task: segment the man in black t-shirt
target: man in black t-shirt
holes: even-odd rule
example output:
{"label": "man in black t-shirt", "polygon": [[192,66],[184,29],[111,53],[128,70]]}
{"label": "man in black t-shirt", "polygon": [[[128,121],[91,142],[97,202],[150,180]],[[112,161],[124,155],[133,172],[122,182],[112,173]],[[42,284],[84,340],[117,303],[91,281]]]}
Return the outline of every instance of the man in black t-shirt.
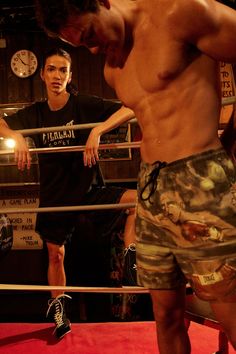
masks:
{"label": "man in black t-shirt", "polygon": [[[32,136],[36,146],[41,148],[80,145],[85,144],[89,134],[89,130],[67,130],[66,126],[112,120],[104,128],[108,130],[124,122],[133,117],[132,111],[123,107],[118,103],[103,99],[95,96],[69,93],[69,86],[71,79],[71,59],[68,53],[61,49],[56,49],[47,54],[44,60],[40,76],[46,85],[48,99],[43,102],[37,102],[21,110],[10,116],[0,120],[0,136],[9,137],[15,139],[15,157],[19,170],[30,167],[31,158],[24,137],[15,130],[20,129],[25,129],[47,127],[65,126],[65,130],[39,134]],[[64,152],[62,153],[49,153],[39,154],[40,180],[40,207],[55,206],[66,206],[82,204],[97,204],[134,203],[136,199],[136,191],[122,188],[108,187],[100,184],[101,177],[98,163],[85,166],[82,152]],[[74,229],[76,216],[73,212],[38,213],[37,218],[36,228],[47,246],[49,263],[48,268],[48,279],[49,285],[66,286],[66,279],[64,267],[65,244],[69,239]],[[66,316],[64,308],[64,300],[67,296],[61,291],[52,291],[52,298],[49,303],[48,311],[52,313],[56,327],[56,337],[61,338],[72,329]],[[129,244],[134,244],[134,212],[132,208],[127,215],[124,235],[125,245],[130,250]],[[114,211],[107,211],[107,219],[114,217]]]}

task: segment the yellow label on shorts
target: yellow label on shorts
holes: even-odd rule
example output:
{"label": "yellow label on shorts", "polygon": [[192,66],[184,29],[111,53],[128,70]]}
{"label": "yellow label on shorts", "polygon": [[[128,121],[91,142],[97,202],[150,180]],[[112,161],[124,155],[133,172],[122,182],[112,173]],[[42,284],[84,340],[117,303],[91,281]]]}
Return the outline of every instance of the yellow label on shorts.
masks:
{"label": "yellow label on shorts", "polygon": [[217,272],[212,273],[203,275],[197,275],[198,278],[201,285],[209,285],[214,284],[218,282],[223,280],[221,273]]}

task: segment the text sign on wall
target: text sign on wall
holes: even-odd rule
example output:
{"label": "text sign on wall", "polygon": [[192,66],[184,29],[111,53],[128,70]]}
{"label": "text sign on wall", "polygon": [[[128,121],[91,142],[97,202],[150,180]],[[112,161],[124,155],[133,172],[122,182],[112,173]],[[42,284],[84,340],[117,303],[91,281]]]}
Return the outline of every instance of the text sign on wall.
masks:
{"label": "text sign on wall", "polygon": [[[232,98],[235,97],[235,84],[233,70],[232,65],[227,63],[221,62],[220,65],[221,87],[222,99],[224,103],[227,103],[227,100],[232,103]],[[226,124],[230,118],[232,114],[233,110],[233,104],[229,105],[226,105],[222,106],[221,110],[220,123],[222,124]]]}
{"label": "text sign on wall", "polygon": [[[35,230],[36,220],[36,213],[20,213],[20,212],[16,214],[8,214],[8,218],[9,218],[12,224],[13,228],[13,244],[12,249],[18,250],[37,249],[43,249],[43,243],[39,235]],[[26,195],[23,189],[20,194],[19,191],[15,190],[11,190],[11,196],[5,196],[4,200],[0,195],[0,210],[6,208],[19,208],[19,212],[21,207],[25,209],[26,208],[38,208],[39,204],[39,199],[35,192],[35,191],[30,192],[29,188]]]}

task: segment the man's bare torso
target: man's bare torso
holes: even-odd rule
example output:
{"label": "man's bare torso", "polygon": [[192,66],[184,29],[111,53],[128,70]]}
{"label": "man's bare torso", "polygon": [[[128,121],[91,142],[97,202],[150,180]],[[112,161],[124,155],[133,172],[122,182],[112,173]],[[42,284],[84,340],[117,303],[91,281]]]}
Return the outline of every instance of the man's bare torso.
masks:
{"label": "man's bare torso", "polygon": [[119,98],[129,107],[134,110],[142,131],[143,137],[141,149],[142,159],[147,162],[151,163],[157,160],[170,162],[197,153],[220,146],[217,133],[220,108],[220,90],[218,70],[218,64],[208,57],[199,52],[191,43],[185,43],[176,33],[169,5],[176,2],[156,1],[137,1],[144,10],[138,19],[133,33],[134,43],[122,69],[105,67],[105,76],[109,84],[114,87]]}

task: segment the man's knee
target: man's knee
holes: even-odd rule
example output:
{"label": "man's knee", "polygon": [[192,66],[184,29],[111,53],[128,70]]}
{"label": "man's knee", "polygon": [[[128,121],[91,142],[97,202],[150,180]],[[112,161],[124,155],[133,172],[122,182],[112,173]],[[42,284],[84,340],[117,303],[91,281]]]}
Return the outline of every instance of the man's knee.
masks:
{"label": "man's knee", "polygon": [[137,191],[135,190],[129,189],[125,191],[121,197],[121,198],[119,202],[120,203],[135,203],[137,199]]}

